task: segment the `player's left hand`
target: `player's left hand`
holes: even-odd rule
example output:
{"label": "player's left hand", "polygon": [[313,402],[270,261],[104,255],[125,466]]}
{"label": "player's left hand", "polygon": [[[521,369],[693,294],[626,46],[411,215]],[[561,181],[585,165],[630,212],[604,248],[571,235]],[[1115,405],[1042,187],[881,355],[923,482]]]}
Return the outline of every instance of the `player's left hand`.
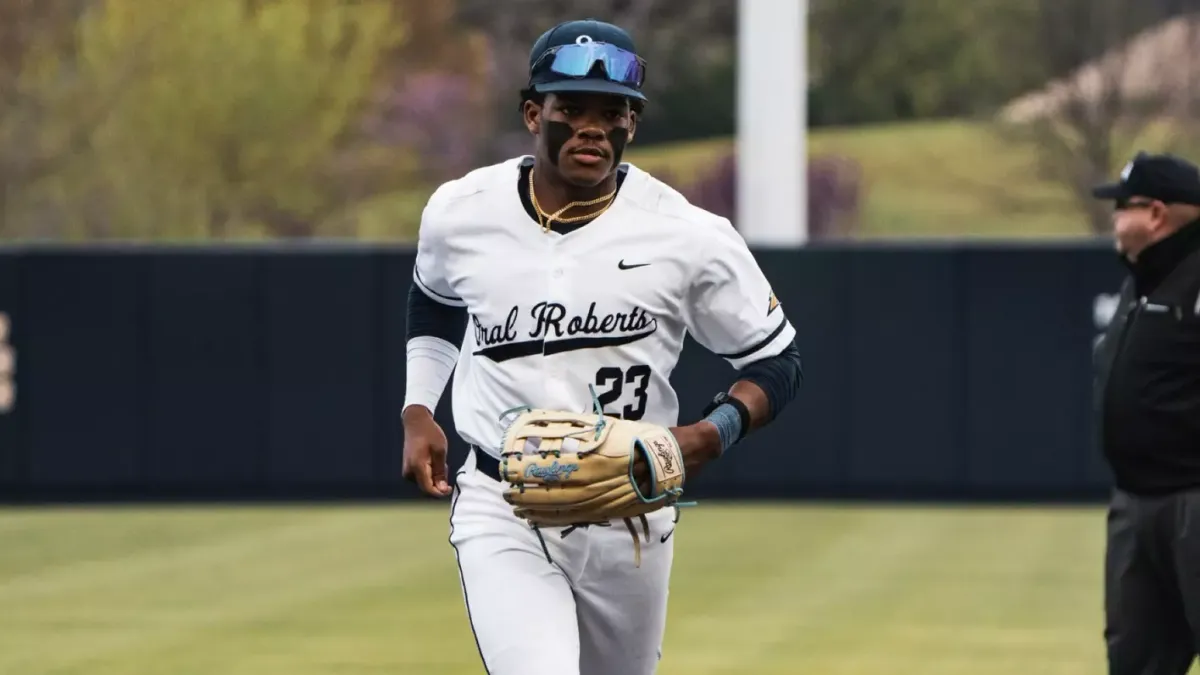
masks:
{"label": "player's left hand", "polygon": [[702,421],[693,424],[679,427],[670,427],[671,431],[679,445],[689,479],[693,477],[706,465],[721,456],[721,442],[716,426],[706,421]]}

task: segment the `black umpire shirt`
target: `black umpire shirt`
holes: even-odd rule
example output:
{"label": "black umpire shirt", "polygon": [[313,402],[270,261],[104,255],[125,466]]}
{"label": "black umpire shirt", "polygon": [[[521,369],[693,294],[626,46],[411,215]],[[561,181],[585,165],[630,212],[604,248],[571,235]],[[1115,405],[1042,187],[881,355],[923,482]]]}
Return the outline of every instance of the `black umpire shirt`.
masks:
{"label": "black umpire shirt", "polygon": [[1096,400],[1102,446],[1118,488],[1134,494],[1155,495],[1200,487],[1200,220],[1145,249],[1129,267],[1132,274],[1123,285],[1118,309],[1096,353]]}

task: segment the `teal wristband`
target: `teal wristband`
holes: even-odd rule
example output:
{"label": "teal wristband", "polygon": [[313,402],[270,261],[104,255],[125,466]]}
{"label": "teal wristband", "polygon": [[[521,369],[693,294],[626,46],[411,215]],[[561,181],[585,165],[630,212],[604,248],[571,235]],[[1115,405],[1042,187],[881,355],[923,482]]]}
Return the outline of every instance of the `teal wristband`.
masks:
{"label": "teal wristband", "polygon": [[742,418],[740,413],[734,405],[727,403],[722,403],[710,412],[705,420],[713,424],[717,428],[721,443],[722,454],[735,444],[742,436]]}

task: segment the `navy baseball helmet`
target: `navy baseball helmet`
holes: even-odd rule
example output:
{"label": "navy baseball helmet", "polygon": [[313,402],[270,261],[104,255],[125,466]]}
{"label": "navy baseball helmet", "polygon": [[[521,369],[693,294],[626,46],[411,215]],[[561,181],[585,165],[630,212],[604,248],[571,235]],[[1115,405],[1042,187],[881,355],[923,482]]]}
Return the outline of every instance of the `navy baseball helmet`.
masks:
{"label": "navy baseball helmet", "polygon": [[618,95],[645,101],[645,97],[641,90],[645,79],[645,62],[637,53],[633,40],[626,31],[612,24],[593,19],[585,19],[561,23],[542,34],[534,44],[530,56],[529,89],[539,93],[566,92],[586,92]]}

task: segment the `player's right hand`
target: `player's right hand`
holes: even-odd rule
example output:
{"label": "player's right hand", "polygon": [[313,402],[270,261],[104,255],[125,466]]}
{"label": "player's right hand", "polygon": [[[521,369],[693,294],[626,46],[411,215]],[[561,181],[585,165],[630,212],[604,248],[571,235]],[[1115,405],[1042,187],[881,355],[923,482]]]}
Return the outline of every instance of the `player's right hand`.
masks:
{"label": "player's right hand", "polygon": [[447,478],[447,451],[448,443],[444,432],[434,419],[432,413],[422,405],[412,405],[403,412],[404,441],[402,469],[402,475],[405,479],[418,485],[423,492],[435,497],[445,497],[451,493]]}

